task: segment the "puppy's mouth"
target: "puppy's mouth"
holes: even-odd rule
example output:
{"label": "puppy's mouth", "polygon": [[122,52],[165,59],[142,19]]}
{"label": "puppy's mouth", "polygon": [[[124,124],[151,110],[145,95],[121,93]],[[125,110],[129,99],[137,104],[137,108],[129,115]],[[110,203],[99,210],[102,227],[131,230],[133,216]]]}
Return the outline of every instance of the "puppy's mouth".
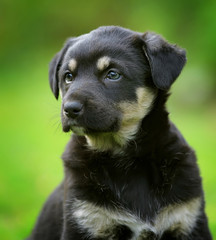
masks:
{"label": "puppy's mouth", "polygon": [[78,135],[84,135],[85,133],[85,128],[83,127],[79,124],[78,123],[76,120],[68,119],[62,119],[62,127],[64,132],[68,132],[71,131]]}
{"label": "puppy's mouth", "polygon": [[117,120],[110,124],[101,124],[101,121],[96,122],[95,121],[93,125],[91,125],[91,121],[84,123],[81,121],[64,118],[62,120],[62,127],[64,132],[70,132],[70,131],[78,135],[82,135],[80,136],[86,135],[98,133],[117,132],[119,129],[119,127],[117,123]]}

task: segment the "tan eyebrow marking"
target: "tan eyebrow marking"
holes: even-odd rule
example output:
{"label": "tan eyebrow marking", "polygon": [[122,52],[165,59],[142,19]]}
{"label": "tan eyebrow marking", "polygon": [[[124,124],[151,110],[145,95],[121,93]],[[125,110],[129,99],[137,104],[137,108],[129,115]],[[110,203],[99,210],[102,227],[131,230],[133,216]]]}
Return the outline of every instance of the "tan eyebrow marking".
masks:
{"label": "tan eyebrow marking", "polygon": [[107,56],[106,56],[99,58],[97,62],[97,66],[98,70],[102,71],[109,66],[110,62],[111,59]]}
{"label": "tan eyebrow marking", "polygon": [[74,58],[72,59],[71,59],[68,65],[69,68],[72,72],[75,71],[75,70],[77,66],[77,62]]}

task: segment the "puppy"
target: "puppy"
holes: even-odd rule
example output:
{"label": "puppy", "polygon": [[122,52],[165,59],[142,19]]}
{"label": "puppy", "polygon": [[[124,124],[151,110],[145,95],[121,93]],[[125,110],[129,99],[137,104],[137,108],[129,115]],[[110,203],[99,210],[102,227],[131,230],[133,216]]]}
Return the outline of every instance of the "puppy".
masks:
{"label": "puppy", "polygon": [[63,131],[73,131],[72,136],[62,157],[64,165],[65,178],[60,186],[54,191],[45,204],[30,238],[32,240],[103,240],[148,240],[152,239],[163,240],[212,240],[204,210],[204,197],[200,175],[195,154],[178,130],[169,119],[165,105],[170,87],[179,75],[186,61],[186,52],[175,45],[170,44],[157,34],[147,32],[143,34],[119,27],[111,26],[101,27],[87,34],[68,40],[62,50],[55,56],[50,65],[49,77],[51,89],[57,100],[60,92],[62,100],[62,106],[61,115]]}

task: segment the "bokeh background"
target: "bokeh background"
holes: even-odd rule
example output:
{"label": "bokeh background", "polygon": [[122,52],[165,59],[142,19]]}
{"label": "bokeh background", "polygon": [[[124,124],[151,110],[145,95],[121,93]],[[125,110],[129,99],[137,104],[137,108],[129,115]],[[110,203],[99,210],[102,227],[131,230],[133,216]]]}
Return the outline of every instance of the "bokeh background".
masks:
{"label": "bokeh background", "polygon": [[168,105],[170,116],[196,151],[203,181],[206,199],[206,208],[212,233],[216,240],[216,96],[216,0],[211,0],[152,1],[130,0],[119,1],[113,0],[71,1],[41,0],[34,1],[24,0],[0,0],[0,7],[0,240],[17,240],[24,239],[30,232],[42,205],[47,197],[63,177],[63,170],[60,156],[71,134],[62,133],[60,121],[60,101],[56,101],[49,88],[48,81],[48,65],[52,57],[62,46],[66,38],[79,35],[88,32],[101,25],[118,25],[142,32],[149,30],[162,34],[166,39],[187,49],[188,62],[181,75],[172,88],[172,95],[169,100]]}

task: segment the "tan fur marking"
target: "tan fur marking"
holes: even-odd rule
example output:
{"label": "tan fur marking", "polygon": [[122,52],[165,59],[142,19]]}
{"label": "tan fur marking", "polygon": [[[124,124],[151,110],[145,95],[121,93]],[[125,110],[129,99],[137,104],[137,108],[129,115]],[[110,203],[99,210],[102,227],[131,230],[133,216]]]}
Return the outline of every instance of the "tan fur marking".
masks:
{"label": "tan fur marking", "polygon": [[71,59],[68,65],[69,68],[72,72],[76,70],[75,69],[77,68],[77,61],[75,59]]}
{"label": "tan fur marking", "polygon": [[122,151],[121,147],[125,144],[124,143],[123,139],[119,136],[118,137],[118,133],[94,133],[96,134],[88,135],[86,136],[88,147],[93,150],[102,151],[112,150],[114,154],[117,154],[122,152]]}
{"label": "tan fur marking", "polygon": [[81,127],[72,127],[72,132],[78,135],[83,136],[84,136],[84,129]]}
{"label": "tan fur marking", "polygon": [[141,87],[136,90],[137,100],[136,102],[121,102],[119,106],[124,116],[123,117],[123,122],[131,121],[136,121],[142,119],[149,111],[153,101],[155,94],[150,89]]}
{"label": "tan fur marking", "polygon": [[201,198],[196,198],[184,203],[169,205],[161,210],[157,216],[156,214],[155,220],[151,223],[147,221],[145,222],[138,217],[123,209],[110,210],[96,205],[87,201],[75,200],[73,206],[73,216],[82,229],[86,229],[91,237],[110,237],[115,226],[122,225],[128,226],[132,230],[134,234],[131,240],[135,240],[142,239],[148,231],[154,232],[156,234],[160,236],[167,230],[176,230],[180,234],[188,234],[195,226],[198,217],[199,217],[201,206]]}
{"label": "tan fur marking", "polygon": [[59,91],[61,99],[62,99],[63,96],[61,88],[59,86]]}
{"label": "tan fur marking", "polygon": [[192,200],[185,203],[171,205],[163,209],[162,210],[159,214],[156,219],[155,224],[156,227],[158,232],[162,234],[165,228],[172,231],[177,229],[180,233],[186,234],[191,231],[194,227],[196,223],[196,221],[199,216],[201,207],[201,202],[202,204],[201,198],[196,198]]}
{"label": "tan fur marking", "polygon": [[156,94],[148,88],[143,88],[141,87],[136,90],[137,100],[136,102],[122,102],[118,105],[122,113],[123,114],[121,127],[119,133],[127,140],[129,140],[134,137],[134,136],[137,132],[140,125],[141,120],[147,115],[151,108]]}
{"label": "tan fur marking", "polygon": [[99,60],[98,58],[97,65],[98,70],[102,71],[109,66],[110,62],[110,58],[106,56],[103,57],[102,56]]}

